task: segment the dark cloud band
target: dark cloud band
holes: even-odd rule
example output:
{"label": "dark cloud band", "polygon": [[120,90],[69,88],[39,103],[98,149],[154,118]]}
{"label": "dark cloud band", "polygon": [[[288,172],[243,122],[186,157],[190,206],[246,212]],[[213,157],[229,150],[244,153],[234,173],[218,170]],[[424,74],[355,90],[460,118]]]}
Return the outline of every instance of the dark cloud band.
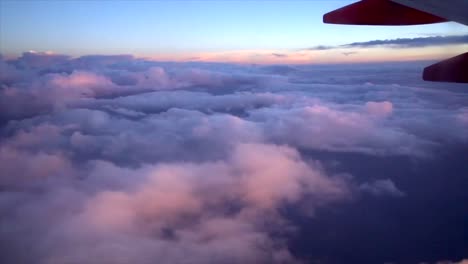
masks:
{"label": "dark cloud band", "polygon": [[317,46],[306,49],[308,50],[327,50],[343,48],[369,48],[378,47],[401,48],[414,48],[434,46],[454,45],[463,44],[468,44],[468,35],[461,35],[459,36],[437,36],[431,37],[409,38],[404,38],[381,40],[375,40],[363,42],[356,42],[342,45],[334,46]]}

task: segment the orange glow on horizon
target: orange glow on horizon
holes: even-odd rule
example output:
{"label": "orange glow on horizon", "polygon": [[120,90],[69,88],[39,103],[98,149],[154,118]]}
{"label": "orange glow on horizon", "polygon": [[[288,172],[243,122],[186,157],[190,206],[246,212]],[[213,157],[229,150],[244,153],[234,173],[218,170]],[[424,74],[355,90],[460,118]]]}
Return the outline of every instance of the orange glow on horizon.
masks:
{"label": "orange glow on horizon", "polygon": [[[468,44],[462,44],[460,45],[453,45],[417,48],[390,48],[384,47],[362,48],[337,48],[325,50],[241,50],[210,52],[184,52],[162,53],[141,53],[127,54],[143,59],[155,61],[190,62],[204,62],[223,63],[246,64],[258,64],[262,65],[275,64],[335,64],[385,62],[412,61],[427,60],[440,60],[461,54],[468,50]],[[22,56],[18,55],[9,54],[2,54],[4,60],[15,59]],[[33,52],[45,55],[61,55],[48,50],[47,52]],[[72,57],[76,58],[89,54],[72,54]],[[109,54],[105,53],[102,55],[120,55],[118,54]]]}
{"label": "orange glow on horizon", "polygon": [[366,48],[352,49],[348,48],[324,50],[246,50],[215,52],[187,53],[148,55],[142,57],[152,60],[165,61],[187,62],[191,61],[196,62],[216,62],[246,64],[324,64],[347,63],[384,62],[427,60],[435,60],[447,58],[462,53],[468,49],[468,45],[454,45],[438,47],[414,48]]}

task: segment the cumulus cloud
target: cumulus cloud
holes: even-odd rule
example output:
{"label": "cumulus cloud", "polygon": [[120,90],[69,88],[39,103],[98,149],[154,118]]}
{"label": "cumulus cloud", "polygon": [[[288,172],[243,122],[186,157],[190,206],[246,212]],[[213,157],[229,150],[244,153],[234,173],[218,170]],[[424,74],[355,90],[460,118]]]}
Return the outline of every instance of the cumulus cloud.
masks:
{"label": "cumulus cloud", "polygon": [[[281,263],[297,263],[310,261],[291,247],[291,241],[301,233],[291,211],[308,218],[319,217],[321,211],[339,211],[339,205],[354,202],[355,198],[374,199],[378,196],[411,198],[411,192],[397,184],[382,170],[378,178],[367,178],[340,168],[346,161],[341,155],[364,155],[377,159],[407,158],[419,162],[430,158],[445,145],[462,145],[468,142],[468,124],[466,117],[466,93],[431,88],[406,81],[411,71],[403,70],[395,76],[376,77],[377,72],[368,73],[369,69],[302,66],[267,66],[194,63],[168,63],[149,61],[125,55],[71,58],[64,55],[29,52],[14,60],[0,60],[0,172],[0,261],[11,263],[155,263]],[[337,155],[332,161],[323,158],[330,153]]]}
{"label": "cumulus cloud", "polygon": [[1,86],[14,83],[15,82],[19,81],[22,77],[22,72],[12,65],[9,64],[5,61],[4,60],[2,56],[0,54],[0,84]]}
{"label": "cumulus cloud", "polygon": [[349,152],[360,152],[378,154],[400,154],[423,155],[424,150],[432,144],[426,140],[414,138],[411,134],[384,125],[386,122],[385,118],[392,113],[392,104],[388,102],[377,103],[367,101],[364,112],[359,109],[340,109],[333,106],[315,105],[274,109],[261,109],[251,111],[252,118],[260,124],[264,132],[271,140],[292,145],[303,148]]}
{"label": "cumulus cloud", "polygon": [[401,197],[405,195],[402,191],[398,189],[392,180],[388,179],[383,179],[385,180],[377,180],[371,183],[365,183],[359,186],[360,190],[364,192],[366,192],[376,196],[381,196],[388,195],[397,197]]}
{"label": "cumulus cloud", "polygon": [[67,62],[70,58],[69,56],[60,54],[56,54],[51,52],[42,52],[30,51],[28,52],[24,52],[21,57],[20,57],[14,62],[16,66],[23,69],[53,67],[60,64]]}
{"label": "cumulus cloud", "polygon": [[[74,172],[84,179],[62,179],[73,174],[61,157],[42,154],[9,153],[9,149],[2,149],[1,163],[7,170],[7,175],[30,177],[55,177],[56,179],[37,181],[47,192],[33,201],[23,201],[15,208],[8,208],[7,200],[19,195],[21,199],[27,199],[27,194],[8,194],[2,199],[3,223],[8,229],[13,227],[18,216],[22,218],[19,224],[23,229],[36,228],[43,240],[38,253],[29,257],[37,263],[67,262],[72,263],[126,263],[133,260],[142,263],[153,263],[156,258],[162,263],[185,263],[188,251],[191,263],[204,263],[209,259],[221,263],[252,263],[259,262],[282,263],[295,261],[281,240],[274,239],[269,233],[280,231],[288,225],[276,211],[284,204],[294,203],[306,194],[313,195],[314,203],[321,205],[340,200],[348,195],[347,184],[339,177],[328,177],[320,170],[305,163],[294,149],[282,146],[259,144],[238,144],[225,160],[199,163],[182,162],[143,166],[137,169],[122,168],[107,162],[99,161],[91,162],[87,173]],[[20,244],[34,242],[24,238],[16,240],[26,235],[20,230],[9,230],[1,236],[9,237],[15,250],[8,253],[5,259],[21,258]],[[69,212],[54,212],[58,205],[53,205],[66,200],[73,203]],[[24,159],[29,159],[28,167],[18,168],[17,164]],[[32,183],[31,179],[23,183],[16,179],[10,179],[24,187]],[[23,217],[31,217],[37,221],[29,222]],[[70,182],[63,186],[54,181]],[[55,191],[56,186],[67,191]],[[114,252],[118,247],[124,251]],[[33,208],[42,208],[37,212]]]}

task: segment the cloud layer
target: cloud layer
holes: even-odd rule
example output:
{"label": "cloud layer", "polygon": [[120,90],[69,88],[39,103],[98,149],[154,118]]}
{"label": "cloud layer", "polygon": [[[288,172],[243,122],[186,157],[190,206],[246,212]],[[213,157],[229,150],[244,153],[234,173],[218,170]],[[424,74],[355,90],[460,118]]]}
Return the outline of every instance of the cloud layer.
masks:
{"label": "cloud layer", "polygon": [[[339,210],[341,205],[377,200],[403,200],[412,195],[386,173],[367,178],[339,166],[346,163],[339,155],[363,155],[379,159],[401,158],[420,162],[433,159],[449,146],[468,144],[468,96],[457,85],[435,90],[417,81],[418,67],[410,64],[370,66],[248,66],[227,64],[154,62],[126,56],[87,56],[78,58],[42,53],[26,53],[16,60],[0,60],[0,166],[2,170],[0,180],[0,261],[11,263],[263,263],[299,263],[313,260],[292,247],[291,239],[299,237],[301,227],[290,211],[308,219],[319,219],[321,212]],[[325,157],[334,152],[332,161]]]}
{"label": "cloud layer", "polygon": [[326,50],[342,48],[367,48],[378,47],[401,48],[418,48],[434,46],[455,45],[464,44],[468,44],[468,35],[455,35],[453,36],[433,36],[429,37],[407,38],[390,39],[382,40],[374,40],[363,42],[355,42],[341,45],[337,46],[317,46],[306,49],[308,50]]}

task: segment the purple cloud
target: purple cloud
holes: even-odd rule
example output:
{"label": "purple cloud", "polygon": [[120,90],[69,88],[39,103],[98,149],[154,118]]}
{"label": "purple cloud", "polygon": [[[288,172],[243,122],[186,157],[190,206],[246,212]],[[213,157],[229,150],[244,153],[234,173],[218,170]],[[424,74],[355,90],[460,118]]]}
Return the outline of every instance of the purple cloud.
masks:
{"label": "purple cloud", "polygon": [[[16,60],[0,60],[0,165],[2,172],[0,179],[0,244],[2,261],[10,263],[155,263],[183,263],[189,258],[192,263],[301,263],[305,259],[290,247],[290,240],[299,234],[299,227],[287,212],[297,207],[301,216],[318,218],[323,211],[337,211],[340,205],[363,199],[411,197],[411,193],[383,170],[379,176],[385,179],[364,178],[358,173],[337,170],[346,159],[326,160],[325,154],[366,156],[378,159],[401,157],[421,162],[433,158],[435,153],[449,144],[459,145],[468,144],[466,97],[462,92],[423,88],[424,83],[410,83],[412,70],[403,69],[395,76],[383,75],[362,66],[328,68],[307,65],[282,68],[200,63],[168,63],[148,61],[127,56],[89,56],[73,59],[67,56],[37,53],[26,53]],[[379,69],[394,68],[394,65],[382,65]]]}

